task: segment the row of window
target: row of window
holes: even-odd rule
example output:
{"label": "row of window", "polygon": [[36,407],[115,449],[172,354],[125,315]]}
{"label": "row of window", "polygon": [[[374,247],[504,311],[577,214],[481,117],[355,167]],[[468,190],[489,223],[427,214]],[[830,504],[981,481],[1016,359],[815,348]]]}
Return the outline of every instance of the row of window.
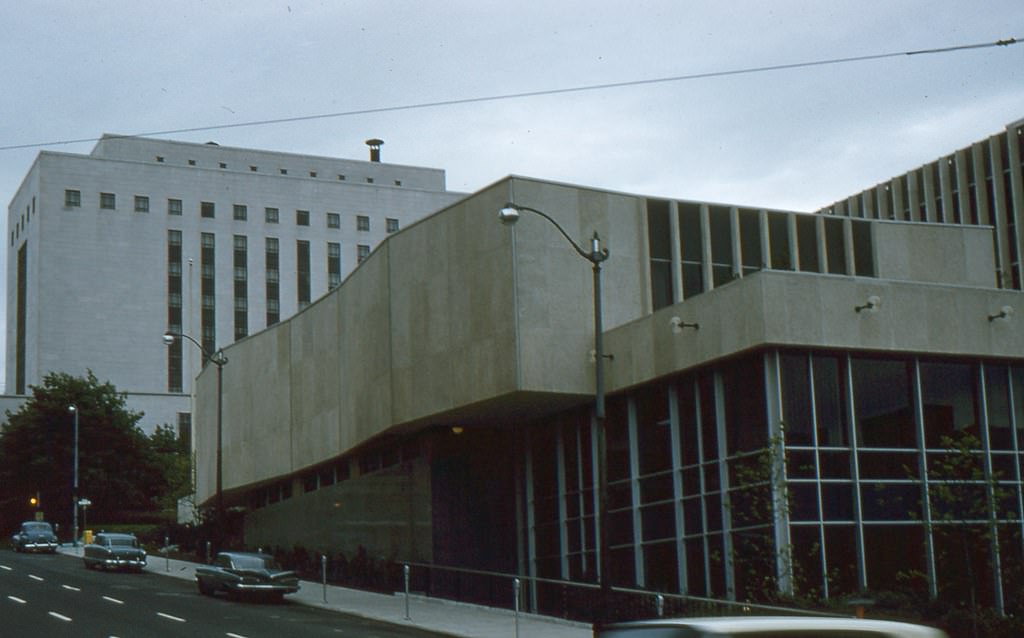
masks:
{"label": "row of window", "polygon": [[[307,173],[309,178],[320,178],[320,173],[316,170],[309,170]],[[289,175],[289,169],[284,167],[278,167],[278,173],[283,176]],[[349,177],[345,174],[337,173],[335,178],[339,181],[347,181]],[[228,162],[218,161],[218,168],[223,169],[229,169]],[[249,172],[259,172],[260,170],[258,165],[248,165]],[[158,163],[164,163],[166,160],[165,156],[157,155],[154,160]],[[367,176],[364,181],[368,184],[374,184],[377,180],[371,176]],[[197,166],[197,161],[194,159],[187,159],[188,166]],[[402,186],[402,180],[398,179],[393,179],[393,186]]]}
{"label": "row of window", "polygon": [[[99,209],[116,210],[116,194],[102,191],[99,195]],[[64,204],[67,208],[81,207],[81,191],[73,189],[66,189]],[[140,213],[150,213],[150,197],[143,195],[135,195],[133,211]],[[216,202],[201,201],[199,210],[201,218],[216,218]],[[181,216],[183,212],[183,203],[181,199],[167,198],[167,215]],[[232,208],[233,219],[237,221],[247,221],[249,213],[247,204],[234,204]],[[264,207],[264,222],[276,224],[280,222],[280,209],[275,207]],[[325,212],[326,228],[341,229],[341,213]],[[295,209],[295,223],[299,226],[310,226],[310,210]],[[356,230],[362,232],[369,232],[371,228],[371,218],[367,215],[356,215]],[[400,224],[398,218],[386,218],[386,232],[393,233],[399,230]]]}

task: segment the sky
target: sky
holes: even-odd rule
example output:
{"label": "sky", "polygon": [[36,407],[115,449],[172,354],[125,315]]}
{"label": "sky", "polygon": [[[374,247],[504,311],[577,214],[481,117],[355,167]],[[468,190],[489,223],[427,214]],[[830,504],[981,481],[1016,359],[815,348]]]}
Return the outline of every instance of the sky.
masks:
{"label": "sky", "polygon": [[[536,0],[445,0],[439,3],[411,0],[34,0],[4,3],[0,15],[0,199],[8,204],[39,151],[89,153],[94,142],[41,144],[94,139],[105,133],[134,134],[222,126],[226,128],[158,135],[163,138],[357,159],[367,159],[366,138],[382,138],[382,161],[445,169],[449,190],[472,192],[513,174],[645,195],[812,211],[983,138],[1024,117],[1024,44],[892,57],[729,75],[721,72],[1024,39],[1024,3],[1020,0]],[[260,126],[237,126],[251,122],[347,113]],[[613,88],[562,92],[567,89],[611,84]],[[530,93],[525,98],[479,99]],[[711,77],[646,82],[707,74]]]}

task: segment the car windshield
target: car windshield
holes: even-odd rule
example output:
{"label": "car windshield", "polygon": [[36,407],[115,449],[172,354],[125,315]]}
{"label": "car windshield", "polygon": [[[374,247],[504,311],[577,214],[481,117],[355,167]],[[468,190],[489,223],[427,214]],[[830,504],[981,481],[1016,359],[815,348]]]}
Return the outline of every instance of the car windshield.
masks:
{"label": "car windshield", "polygon": [[24,532],[35,533],[52,533],[52,528],[49,523],[41,522],[35,522],[31,523],[27,523],[23,524],[22,528]]}
{"label": "car windshield", "polygon": [[249,569],[253,570],[258,569],[276,570],[280,568],[273,559],[256,556],[235,556],[231,559],[235,569]]}

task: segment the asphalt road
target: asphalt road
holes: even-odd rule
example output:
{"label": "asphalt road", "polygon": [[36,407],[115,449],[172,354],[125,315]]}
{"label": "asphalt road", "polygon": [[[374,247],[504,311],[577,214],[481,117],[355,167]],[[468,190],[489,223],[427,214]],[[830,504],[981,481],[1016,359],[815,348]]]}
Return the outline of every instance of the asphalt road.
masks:
{"label": "asphalt road", "polygon": [[366,638],[439,638],[437,634],[387,624],[292,603],[260,603],[199,595],[193,582],[147,574],[93,571],[85,569],[80,559],[48,554],[29,555],[0,550],[0,636],[7,638],[113,637],[122,638],[208,637],[257,638],[348,636]]}

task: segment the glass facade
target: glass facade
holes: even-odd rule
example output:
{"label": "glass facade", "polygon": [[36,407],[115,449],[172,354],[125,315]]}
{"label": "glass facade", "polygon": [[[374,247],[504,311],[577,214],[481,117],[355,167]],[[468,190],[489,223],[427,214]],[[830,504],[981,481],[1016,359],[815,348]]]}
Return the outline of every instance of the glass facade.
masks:
{"label": "glass facade", "polygon": [[[779,592],[814,597],[841,598],[862,590],[927,589],[940,598],[964,600],[970,594],[988,605],[1022,583],[1020,563],[1024,525],[1024,364],[812,350],[770,349],[689,372],[609,398],[605,424],[607,440],[609,575],[614,586],[742,600],[764,600]],[[600,538],[595,517],[596,437],[589,410],[578,410],[525,429],[529,569],[537,577],[596,582],[601,569],[595,547]]]}

